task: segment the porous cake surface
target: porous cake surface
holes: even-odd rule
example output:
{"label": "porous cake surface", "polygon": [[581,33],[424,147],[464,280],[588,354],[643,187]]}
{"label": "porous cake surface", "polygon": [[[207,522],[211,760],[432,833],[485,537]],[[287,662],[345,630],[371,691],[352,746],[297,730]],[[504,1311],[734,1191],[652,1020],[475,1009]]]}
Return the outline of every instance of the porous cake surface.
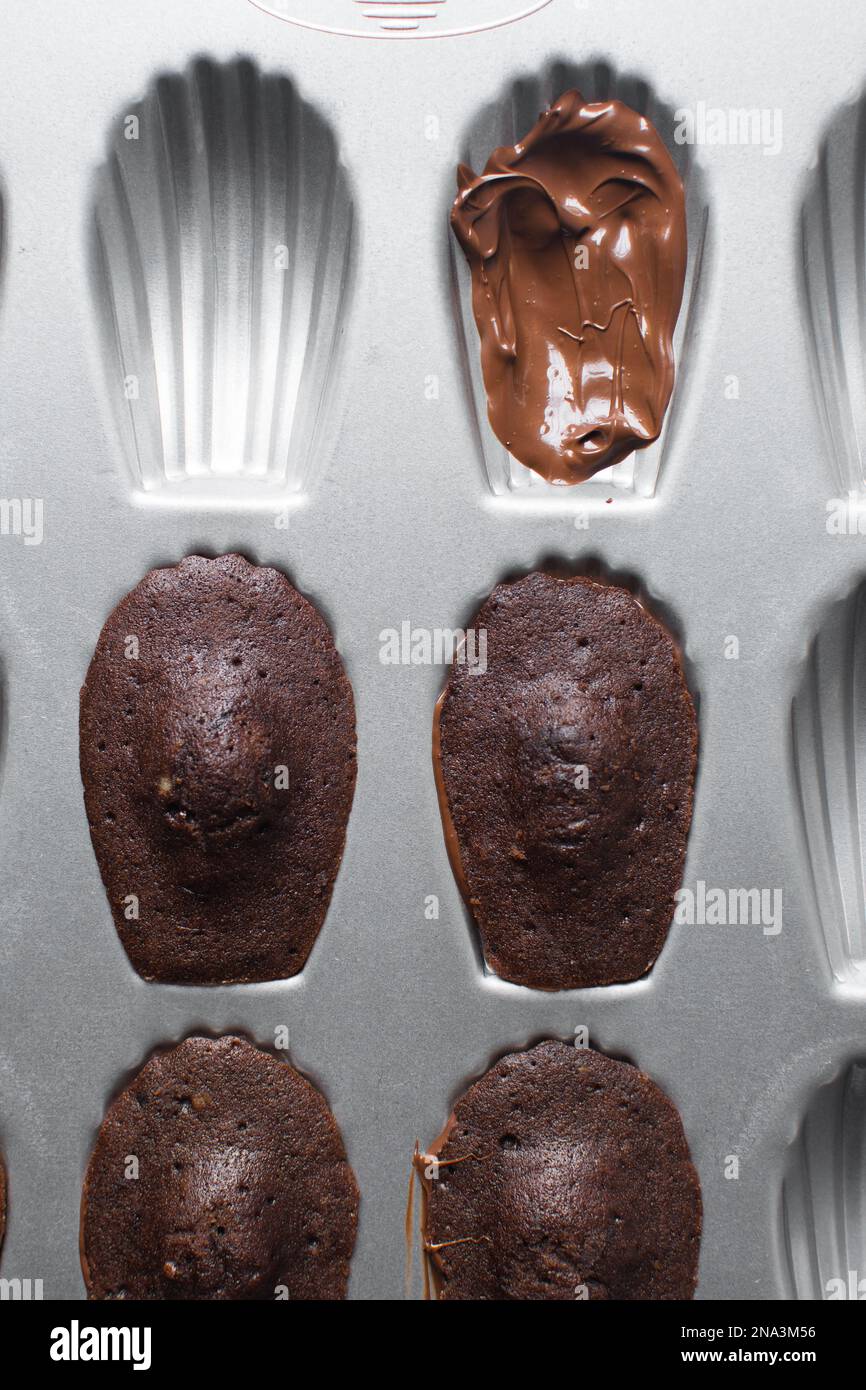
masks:
{"label": "porous cake surface", "polygon": [[169,1051],[156,1053],[112,1103],[104,1118],[87,1170],[81,1212],[81,1264],[90,1299],[291,1300],[344,1299],[357,1226],[359,1194],[338,1127],[322,1095],[292,1067],[237,1036],[218,1038],[191,1037]]}
{"label": "porous cake surface", "polygon": [[495,589],[473,618],[474,644],[485,662],[455,661],[434,720],[434,756],[446,841],[458,881],[480,932],[486,962],[495,973],[514,983],[554,990],[636,980],[652,966],[666,938],[682,876],[692,809],[697,750],[697,722],[678,651],[670,634],[627,590],[581,577],[565,579],[537,572]]}
{"label": "porous cake surface", "polygon": [[343,849],[355,783],[356,744],[353,694],[329,629],[317,610],[277,571],[229,554],[212,560],[193,555],[174,567],[151,571],[117,607],[103,627],[80,697],[80,761],[90,833],[118,932],[135,969],[148,980],[191,983],[246,982],[288,977],[301,971],[326,916]]}
{"label": "porous cake surface", "polygon": [[702,1216],[700,1188],[677,1109],[659,1088],[637,1068],[597,1052],[549,1040],[529,1050],[504,1057],[459,1099],[443,1133],[428,1153],[417,1160],[425,1174],[424,1241],[439,1298],[449,1300],[690,1300],[696,1286]]}

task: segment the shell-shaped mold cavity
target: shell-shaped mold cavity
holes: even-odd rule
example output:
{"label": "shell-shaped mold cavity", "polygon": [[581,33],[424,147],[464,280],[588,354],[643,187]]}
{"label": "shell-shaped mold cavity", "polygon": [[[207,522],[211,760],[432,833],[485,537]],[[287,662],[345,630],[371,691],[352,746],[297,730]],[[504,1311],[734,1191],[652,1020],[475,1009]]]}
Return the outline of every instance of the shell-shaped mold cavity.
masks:
{"label": "shell-shaped mold cavity", "polygon": [[480,174],[495,148],[515,145],[535,126],[538,116],[566,92],[577,89],[587,103],[616,99],[648,119],[663,140],[684,186],[688,252],[683,296],[673,340],[677,382],[658,438],[573,488],[547,481],[513,457],[495,434],[488,418],[488,398],[482,373],[479,337],[473,313],[471,275],[463,252],[449,229],[452,294],[459,349],[478,446],[490,489],[494,495],[514,495],[517,500],[570,496],[577,502],[609,494],[612,485],[626,496],[653,497],[664,456],[671,447],[687,386],[690,355],[702,299],[709,210],[705,179],[688,143],[676,143],[674,110],[661,102],[643,79],[615,72],[605,63],[578,65],[554,61],[538,76],[512,82],[499,99],[480,110],[471,122],[459,151],[459,162]]}
{"label": "shell-shaped mold cavity", "polygon": [[842,492],[866,493],[866,90],[858,99],[841,108],[827,129],[809,177],[801,214],[801,263],[807,339],[818,410],[830,450],[836,483]]}
{"label": "shell-shaped mold cavity", "polygon": [[834,1300],[866,1298],[866,1059],[858,1059],[815,1093],[787,1155],[780,1202],[781,1241],[787,1297],[799,1300]]}
{"label": "shell-shaped mold cavity", "polygon": [[821,931],[830,970],[835,981],[866,989],[866,894],[863,887],[866,868],[866,583],[861,583],[853,593],[830,610],[813,642],[792,710],[793,753],[799,803]]}
{"label": "shell-shaped mold cavity", "polygon": [[352,196],[331,128],[285,76],[263,74],[247,59],[223,65],[200,59],[184,74],[165,74],[117,120],[106,161],[97,176],[92,233],[92,266],[109,396],[136,489],[151,494],[167,488],[172,499],[189,490],[196,501],[225,498],[247,504],[309,489],[312,461],[326,453],[323,442],[334,422],[334,369],[350,282],[353,216]]}

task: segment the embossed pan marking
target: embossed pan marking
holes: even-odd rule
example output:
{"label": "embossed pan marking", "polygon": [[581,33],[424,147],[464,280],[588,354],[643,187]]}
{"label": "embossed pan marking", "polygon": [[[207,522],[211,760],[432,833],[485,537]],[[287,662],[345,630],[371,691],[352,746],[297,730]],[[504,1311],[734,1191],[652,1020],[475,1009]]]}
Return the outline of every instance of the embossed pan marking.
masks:
{"label": "embossed pan marking", "polygon": [[[436,20],[447,17],[469,14],[469,0],[286,0],[286,4],[278,0],[248,0],[257,8],[275,17],[305,28],[346,36],[380,39],[410,39],[454,37],[496,28],[523,19],[545,8],[552,0],[539,0],[518,10],[503,12],[503,0],[471,0],[472,20],[446,28],[437,25]],[[368,22],[364,27],[349,24],[351,14]]]}

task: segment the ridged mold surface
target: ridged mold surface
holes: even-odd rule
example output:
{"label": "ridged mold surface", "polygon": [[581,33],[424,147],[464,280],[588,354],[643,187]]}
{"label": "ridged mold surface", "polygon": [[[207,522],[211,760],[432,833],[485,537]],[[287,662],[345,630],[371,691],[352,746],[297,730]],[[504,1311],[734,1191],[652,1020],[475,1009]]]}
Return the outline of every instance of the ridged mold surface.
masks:
{"label": "ridged mold surface", "polygon": [[781,1196],[780,1221],[787,1297],[799,1300],[835,1300],[858,1297],[859,1283],[863,1279],[862,1297],[866,1297],[866,1060],[852,1062],[834,1081],[816,1090],[787,1156]]}
{"label": "ridged mold surface", "polygon": [[842,108],[826,131],[815,164],[810,171],[801,216],[801,261],[808,345],[817,404],[832,458],[836,483],[842,493],[866,494],[866,91],[857,100]]}
{"label": "ridged mold surface", "polygon": [[801,816],[816,901],[816,910],[830,970],[835,981],[866,989],[866,727],[866,582],[830,610],[813,642],[792,711],[793,754]]}
{"label": "ridged mold surface", "polygon": [[262,491],[302,492],[309,486],[311,464],[332,407],[335,357],[346,303],[352,260],[353,200],[331,129],[284,75],[264,75],[247,59],[221,65],[200,59],[184,74],[160,76],[139,103],[120,116],[96,184],[91,261],[109,391],[136,488],[150,493],[164,488],[221,493],[242,501]]}
{"label": "ridged mold surface", "polygon": [[642,497],[653,497],[664,456],[671,445],[687,384],[690,357],[702,300],[710,208],[702,170],[694,161],[692,146],[674,142],[675,119],[673,109],[661,103],[644,80],[616,72],[603,62],[579,66],[555,61],[536,78],[518,80],[506,89],[502,97],[477,113],[460,151],[459,159],[480,173],[494,148],[513,144],[527,134],[542,112],[567,90],[577,88],[588,102],[616,98],[647,117],[658,130],[682,178],[686,199],[688,259],[682,304],[674,336],[676,381],[659,439],[610,468],[600,471],[589,481],[572,487],[550,484],[515,459],[498,440],[488,421],[487,400],[481,369],[479,339],[472,311],[470,275],[461,251],[449,229],[453,298],[457,335],[471,409],[477,428],[477,439],[490,489],[496,495],[572,497],[577,501],[590,495],[609,493],[611,487]]}

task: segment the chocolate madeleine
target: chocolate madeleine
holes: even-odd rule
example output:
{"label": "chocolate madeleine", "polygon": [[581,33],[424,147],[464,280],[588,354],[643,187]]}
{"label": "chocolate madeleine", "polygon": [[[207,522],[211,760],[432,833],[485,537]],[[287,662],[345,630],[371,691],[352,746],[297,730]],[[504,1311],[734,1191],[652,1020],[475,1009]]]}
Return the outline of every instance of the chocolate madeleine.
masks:
{"label": "chocolate madeleine", "polygon": [[553,991],[636,980],[650,969],[665,941],[683,871],[696,771],[697,722],[677,647],[667,630],[626,590],[583,578],[566,579],[535,573],[495,589],[473,620],[478,651],[486,634],[485,662],[455,661],[434,719],[434,759],[444,827],[452,865],[479,930],[486,962],[497,975],[516,983]]}
{"label": "chocolate madeleine", "polygon": [[326,623],[281,573],[230,554],[213,560],[194,555],[172,568],[151,571],[115,609],[103,629],[80,696],[80,756],[85,802],[93,844],[120,938],[136,970],[148,980],[193,983],[261,981],[291,976],[302,969],[324,920],[342,854],[355,781],[356,742],[353,694]]}
{"label": "chocolate madeleine", "polygon": [[678,1112],[662,1091],[636,1067],[561,1042],[549,1041],[502,1059],[459,1099],[442,1135],[428,1153],[415,1155],[424,1188],[423,1238],[437,1297],[446,1300],[691,1300],[696,1286],[702,1217],[700,1188]]}
{"label": "chocolate madeleine", "polygon": [[169,1051],[155,1054],[108,1108],[88,1165],[81,1208],[81,1260],[89,1298],[97,1300],[333,1300],[345,1297],[356,1232],[359,1194],[337,1125],[322,1095],[294,1069],[240,1037],[191,1037]]}

